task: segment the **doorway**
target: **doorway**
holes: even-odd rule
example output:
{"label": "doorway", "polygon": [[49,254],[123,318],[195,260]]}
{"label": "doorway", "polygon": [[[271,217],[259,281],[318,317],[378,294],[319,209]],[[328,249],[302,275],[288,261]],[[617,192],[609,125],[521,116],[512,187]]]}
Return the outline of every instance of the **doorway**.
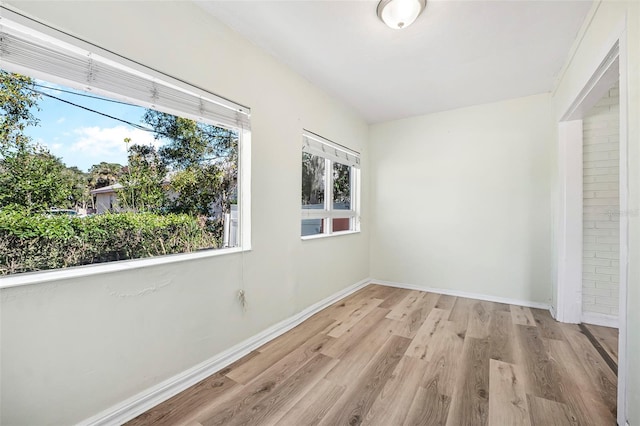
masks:
{"label": "doorway", "polygon": [[617,40],[565,114],[559,124],[559,200],[557,260],[558,269],[555,308],[555,316],[558,321],[573,323],[588,323],[618,328],[618,424],[626,424],[626,308],[628,237],[627,133],[626,74],[626,41],[623,36]]}
{"label": "doorway", "polygon": [[582,118],[583,140],[583,211],[582,250],[582,304],[581,323],[618,329],[620,250],[620,216],[624,214],[620,206],[620,174],[619,169],[620,139],[619,82],[617,79],[590,110],[586,112]]}

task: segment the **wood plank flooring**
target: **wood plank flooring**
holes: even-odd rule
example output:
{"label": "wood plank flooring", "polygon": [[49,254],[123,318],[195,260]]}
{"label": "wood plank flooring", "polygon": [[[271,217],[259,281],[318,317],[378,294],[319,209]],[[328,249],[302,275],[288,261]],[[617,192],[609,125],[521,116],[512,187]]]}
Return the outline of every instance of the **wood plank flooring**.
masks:
{"label": "wood plank flooring", "polygon": [[[517,425],[586,425],[603,426],[616,424],[616,375],[577,326],[555,322],[547,311],[376,285],[370,285],[314,315],[301,324],[226,368],[132,420],[127,425],[173,425],[196,426],[229,425],[377,425],[384,426],[407,425],[490,426]],[[606,330],[594,330],[594,334],[612,351],[616,348]]]}
{"label": "wood plank flooring", "polygon": [[600,326],[589,324],[584,324],[585,326],[598,341],[612,359],[617,365],[618,362],[618,329],[609,327]]}

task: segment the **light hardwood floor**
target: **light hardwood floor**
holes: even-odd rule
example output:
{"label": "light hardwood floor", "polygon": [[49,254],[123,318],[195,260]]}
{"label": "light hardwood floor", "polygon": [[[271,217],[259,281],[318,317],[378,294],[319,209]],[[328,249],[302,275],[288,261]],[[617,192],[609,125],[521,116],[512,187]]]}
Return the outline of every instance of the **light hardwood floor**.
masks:
{"label": "light hardwood floor", "polygon": [[468,426],[489,425],[616,425],[616,377],[577,325],[556,323],[546,311],[496,303],[374,285],[370,285],[317,314],[298,326],[228,367],[134,419],[128,425],[178,425],[201,426],[224,425],[429,425]]}
{"label": "light hardwood floor", "polygon": [[617,366],[618,360],[618,329],[614,328],[595,325],[589,324],[585,324],[585,326],[607,353],[612,360]]}

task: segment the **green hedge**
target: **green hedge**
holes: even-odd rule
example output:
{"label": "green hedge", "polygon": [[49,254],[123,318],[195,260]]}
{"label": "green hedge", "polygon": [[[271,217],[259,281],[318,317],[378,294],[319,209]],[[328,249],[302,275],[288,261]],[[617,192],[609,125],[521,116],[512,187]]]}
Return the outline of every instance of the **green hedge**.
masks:
{"label": "green hedge", "polygon": [[81,218],[65,216],[50,216],[6,209],[0,212],[0,275],[59,268],[169,254],[190,252],[206,248],[217,248],[220,243],[220,226],[215,226],[204,219],[181,214],[127,213],[104,214]]}

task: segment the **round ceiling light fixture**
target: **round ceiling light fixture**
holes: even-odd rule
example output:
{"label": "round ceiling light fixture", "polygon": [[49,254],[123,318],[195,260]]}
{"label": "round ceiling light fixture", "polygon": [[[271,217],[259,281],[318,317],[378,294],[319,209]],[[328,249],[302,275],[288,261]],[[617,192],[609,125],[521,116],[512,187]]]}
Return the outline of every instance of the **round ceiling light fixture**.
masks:
{"label": "round ceiling light fixture", "polygon": [[377,14],[384,23],[391,28],[396,29],[400,29],[405,28],[412,24],[425,8],[426,4],[426,0],[381,0],[377,7]]}

